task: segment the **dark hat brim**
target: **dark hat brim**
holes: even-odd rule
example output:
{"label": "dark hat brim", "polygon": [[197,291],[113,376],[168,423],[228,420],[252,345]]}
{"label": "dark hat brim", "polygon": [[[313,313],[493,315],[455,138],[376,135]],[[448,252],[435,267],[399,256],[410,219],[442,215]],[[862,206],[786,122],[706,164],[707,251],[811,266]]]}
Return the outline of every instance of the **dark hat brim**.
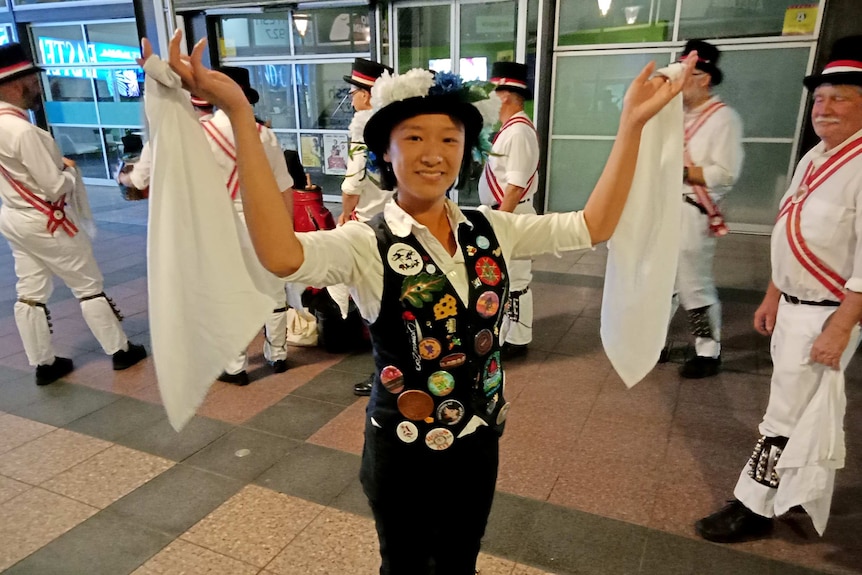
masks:
{"label": "dark hat brim", "polygon": [[695,66],[696,69],[704,72],[709,74],[711,78],[711,85],[716,86],[720,84],[723,80],[723,73],[716,65],[705,63],[698,61]]}
{"label": "dark hat brim", "polygon": [[33,74],[40,73],[44,71],[44,69],[38,66],[33,66],[33,67],[22,70],[0,79],[0,84],[10,82],[20,78],[28,76]]}
{"label": "dark hat brim", "polygon": [[808,76],[803,79],[803,85],[811,91],[823,84],[840,85],[849,85],[862,86],[862,72],[837,72],[826,74],[815,74]]}
{"label": "dark hat brim", "polygon": [[428,114],[444,114],[456,119],[464,125],[467,139],[465,143],[465,150],[472,148],[475,144],[481,131],[483,122],[481,113],[474,105],[462,101],[455,96],[447,95],[416,97],[394,102],[379,110],[368,120],[364,130],[364,140],[370,151],[380,158],[388,149],[392,130],[403,121],[416,116]]}
{"label": "dark hat brim", "polygon": [[506,85],[496,86],[495,91],[509,91],[520,95],[527,100],[533,100],[533,93],[527,89]]}

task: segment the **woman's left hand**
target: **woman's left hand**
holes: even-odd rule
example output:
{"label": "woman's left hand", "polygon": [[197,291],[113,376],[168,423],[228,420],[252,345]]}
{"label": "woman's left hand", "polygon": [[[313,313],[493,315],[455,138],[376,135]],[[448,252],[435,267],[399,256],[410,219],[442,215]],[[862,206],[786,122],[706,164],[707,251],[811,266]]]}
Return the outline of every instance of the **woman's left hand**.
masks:
{"label": "woman's left hand", "polygon": [[675,81],[663,76],[650,77],[655,69],[655,62],[648,63],[630,85],[625,95],[621,120],[621,125],[627,122],[636,126],[642,126],[655,115],[681,91],[685,82],[691,74],[697,60],[696,52],[691,52],[685,61],[683,72]]}

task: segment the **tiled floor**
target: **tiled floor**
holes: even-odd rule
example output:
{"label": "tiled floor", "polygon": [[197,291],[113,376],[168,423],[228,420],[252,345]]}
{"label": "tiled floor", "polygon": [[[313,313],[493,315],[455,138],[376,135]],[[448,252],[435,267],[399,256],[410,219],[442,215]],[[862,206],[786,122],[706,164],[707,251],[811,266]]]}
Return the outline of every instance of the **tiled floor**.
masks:
{"label": "tiled floor", "polygon": [[[37,389],[11,317],[14,287],[11,257],[5,247],[0,252],[0,571],[11,574],[270,574],[371,574],[377,571],[376,535],[357,477],[366,399],[355,399],[350,388],[372,369],[369,353],[331,354],[316,348],[292,348],[287,373],[275,375],[262,363],[260,338],[252,344],[251,385],[244,389],[216,382],[196,418],[178,435],[166,422],[150,360],[125,372],[115,372],[84,324],[76,301],[59,285],[51,304],[57,350],[74,358],[77,369],[61,383]],[[737,546],[716,546],[696,539],[691,522],[722,504],[750,450],[767,397],[770,368],[767,341],[752,332],[749,319],[769,274],[766,239],[733,235],[721,241],[716,266],[725,308],[725,369],[717,378],[696,382],[680,380],[676,370],[687,349],[682,317],[675,318],[672,334],[677,344],[670,364],[661,365],[633,390],[627,390],[611,369],[601,349],[598,332],[604,254],[603,249],[538,260],[535,265],[536,335],[528,357],[508,365],[508,394],[513,406],[503,440],[498,491],[480,563],[482,575],[615,574],[862,574],[862,372],[858,356],[848,371],[847,467],[839,474],[830,526],[821,540],[801,514],[781,519],[774,539]],[[100,230],[95,246],[109,292],[126,316],[124,326],[132,339],[148,344],[145,243],[146,204],[123,203],[114,189],[95,189],[90,193]]]}

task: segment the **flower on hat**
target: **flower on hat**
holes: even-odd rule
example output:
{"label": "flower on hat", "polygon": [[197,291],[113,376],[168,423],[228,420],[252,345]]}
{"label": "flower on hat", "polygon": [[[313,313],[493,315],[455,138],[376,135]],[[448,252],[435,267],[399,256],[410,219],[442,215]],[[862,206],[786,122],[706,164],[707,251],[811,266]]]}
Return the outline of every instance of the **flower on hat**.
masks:
{"label": "flower on hat", "polygon": [[416,68],[405,73],[392,75],[388,71],[384,72],[371,89],[372,97],[371,103],[374,110],[378,110],[394,102],[416,97],[423,97],[428,95],[430,88],[435,84],[434,74],[427,70]]}

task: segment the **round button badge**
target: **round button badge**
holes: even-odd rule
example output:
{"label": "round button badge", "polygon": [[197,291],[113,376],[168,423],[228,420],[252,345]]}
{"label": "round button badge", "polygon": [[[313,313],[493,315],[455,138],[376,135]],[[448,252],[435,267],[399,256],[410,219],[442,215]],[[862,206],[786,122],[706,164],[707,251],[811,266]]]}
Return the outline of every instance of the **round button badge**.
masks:
{"label": "round button badge", "polygon": [[478,247],[484,250],[484,249],[488,249],[490,245],[490,243],[487,237],[483,236],[478,236],[476,239],[476,243]]}
{"label": "round button badge", "polygon": [[491,291],[487,291],[478,296],[476,307],[478,314],[484,318],[492,317],[497,314],[500,306],[500,300],[498,294]]}
{"label": "round button badge", "polygon": [[449,430],[445,428],[434,428],[427,433],[425,437],[426,444],[431,450],[441,451],[446,449],[451,446],[455,439],[453,433]]}
{"label": "round button badge", "polygon": [[419,433],[416,425],[410,421],[403,421],[396,427],[396,436],[402,441],[409,444],[415,442],[419,438]]}
{"label": "round button badge", "polygon": [[496,261],[487,256],[482,256],[476,261],[475,268],[477,274],[482,283],[491,286],[496,286],[502,280],[502,272]]}
{"label": "round button badge", "polygon": [[396,366],[386,366],[381,371],[380,378],[383,385],[390,393],[397,394],[404,390],[404,381],[403,374]]}
{"label": "round button badge", "polygon": [[400,412],[408,419],[414,421],[421,421],[430,416],[434,413],[434,401],[431,396],[424,392],[419,390],[406,390],[397,398],[397,405]]}
{"label": "round button badge", "polygon": [[422,339],[419,343],[419,353],[422,358],[426,360],[434,360],[441,354],[442,347],[439,341],[433,338],[428,337]]}
{"label": "round button badge", "polygon": [[465,413],[465,409],[462,403],[453,399],[449,399],[442,402],[437,409],[437,419],[442,423],[448,425],[454,425],[461,421]]}
{"label": "round button badge", "polygon": [[387,255],[387,262],[391,269],[401,275],[408,276],[416,275],[422,271],[423,267],[423,262],[417,251],[412,247],[407,244],[398,242],[391,245],[388,250]]}
{"label": "round button badge", "polygon": [[455,383],[454,377],[449,373],[445,371],[436,371],[429,376],[427,383],[429,391],[434,395],[439,397],[448,395],[454,389]]}
{"label": "round button badge", "polygon": [[487,354],[493,346],[493,335],[489,329],[483,329],[476,334],[474,341],[474,349],[478,355],[483,356]]}

